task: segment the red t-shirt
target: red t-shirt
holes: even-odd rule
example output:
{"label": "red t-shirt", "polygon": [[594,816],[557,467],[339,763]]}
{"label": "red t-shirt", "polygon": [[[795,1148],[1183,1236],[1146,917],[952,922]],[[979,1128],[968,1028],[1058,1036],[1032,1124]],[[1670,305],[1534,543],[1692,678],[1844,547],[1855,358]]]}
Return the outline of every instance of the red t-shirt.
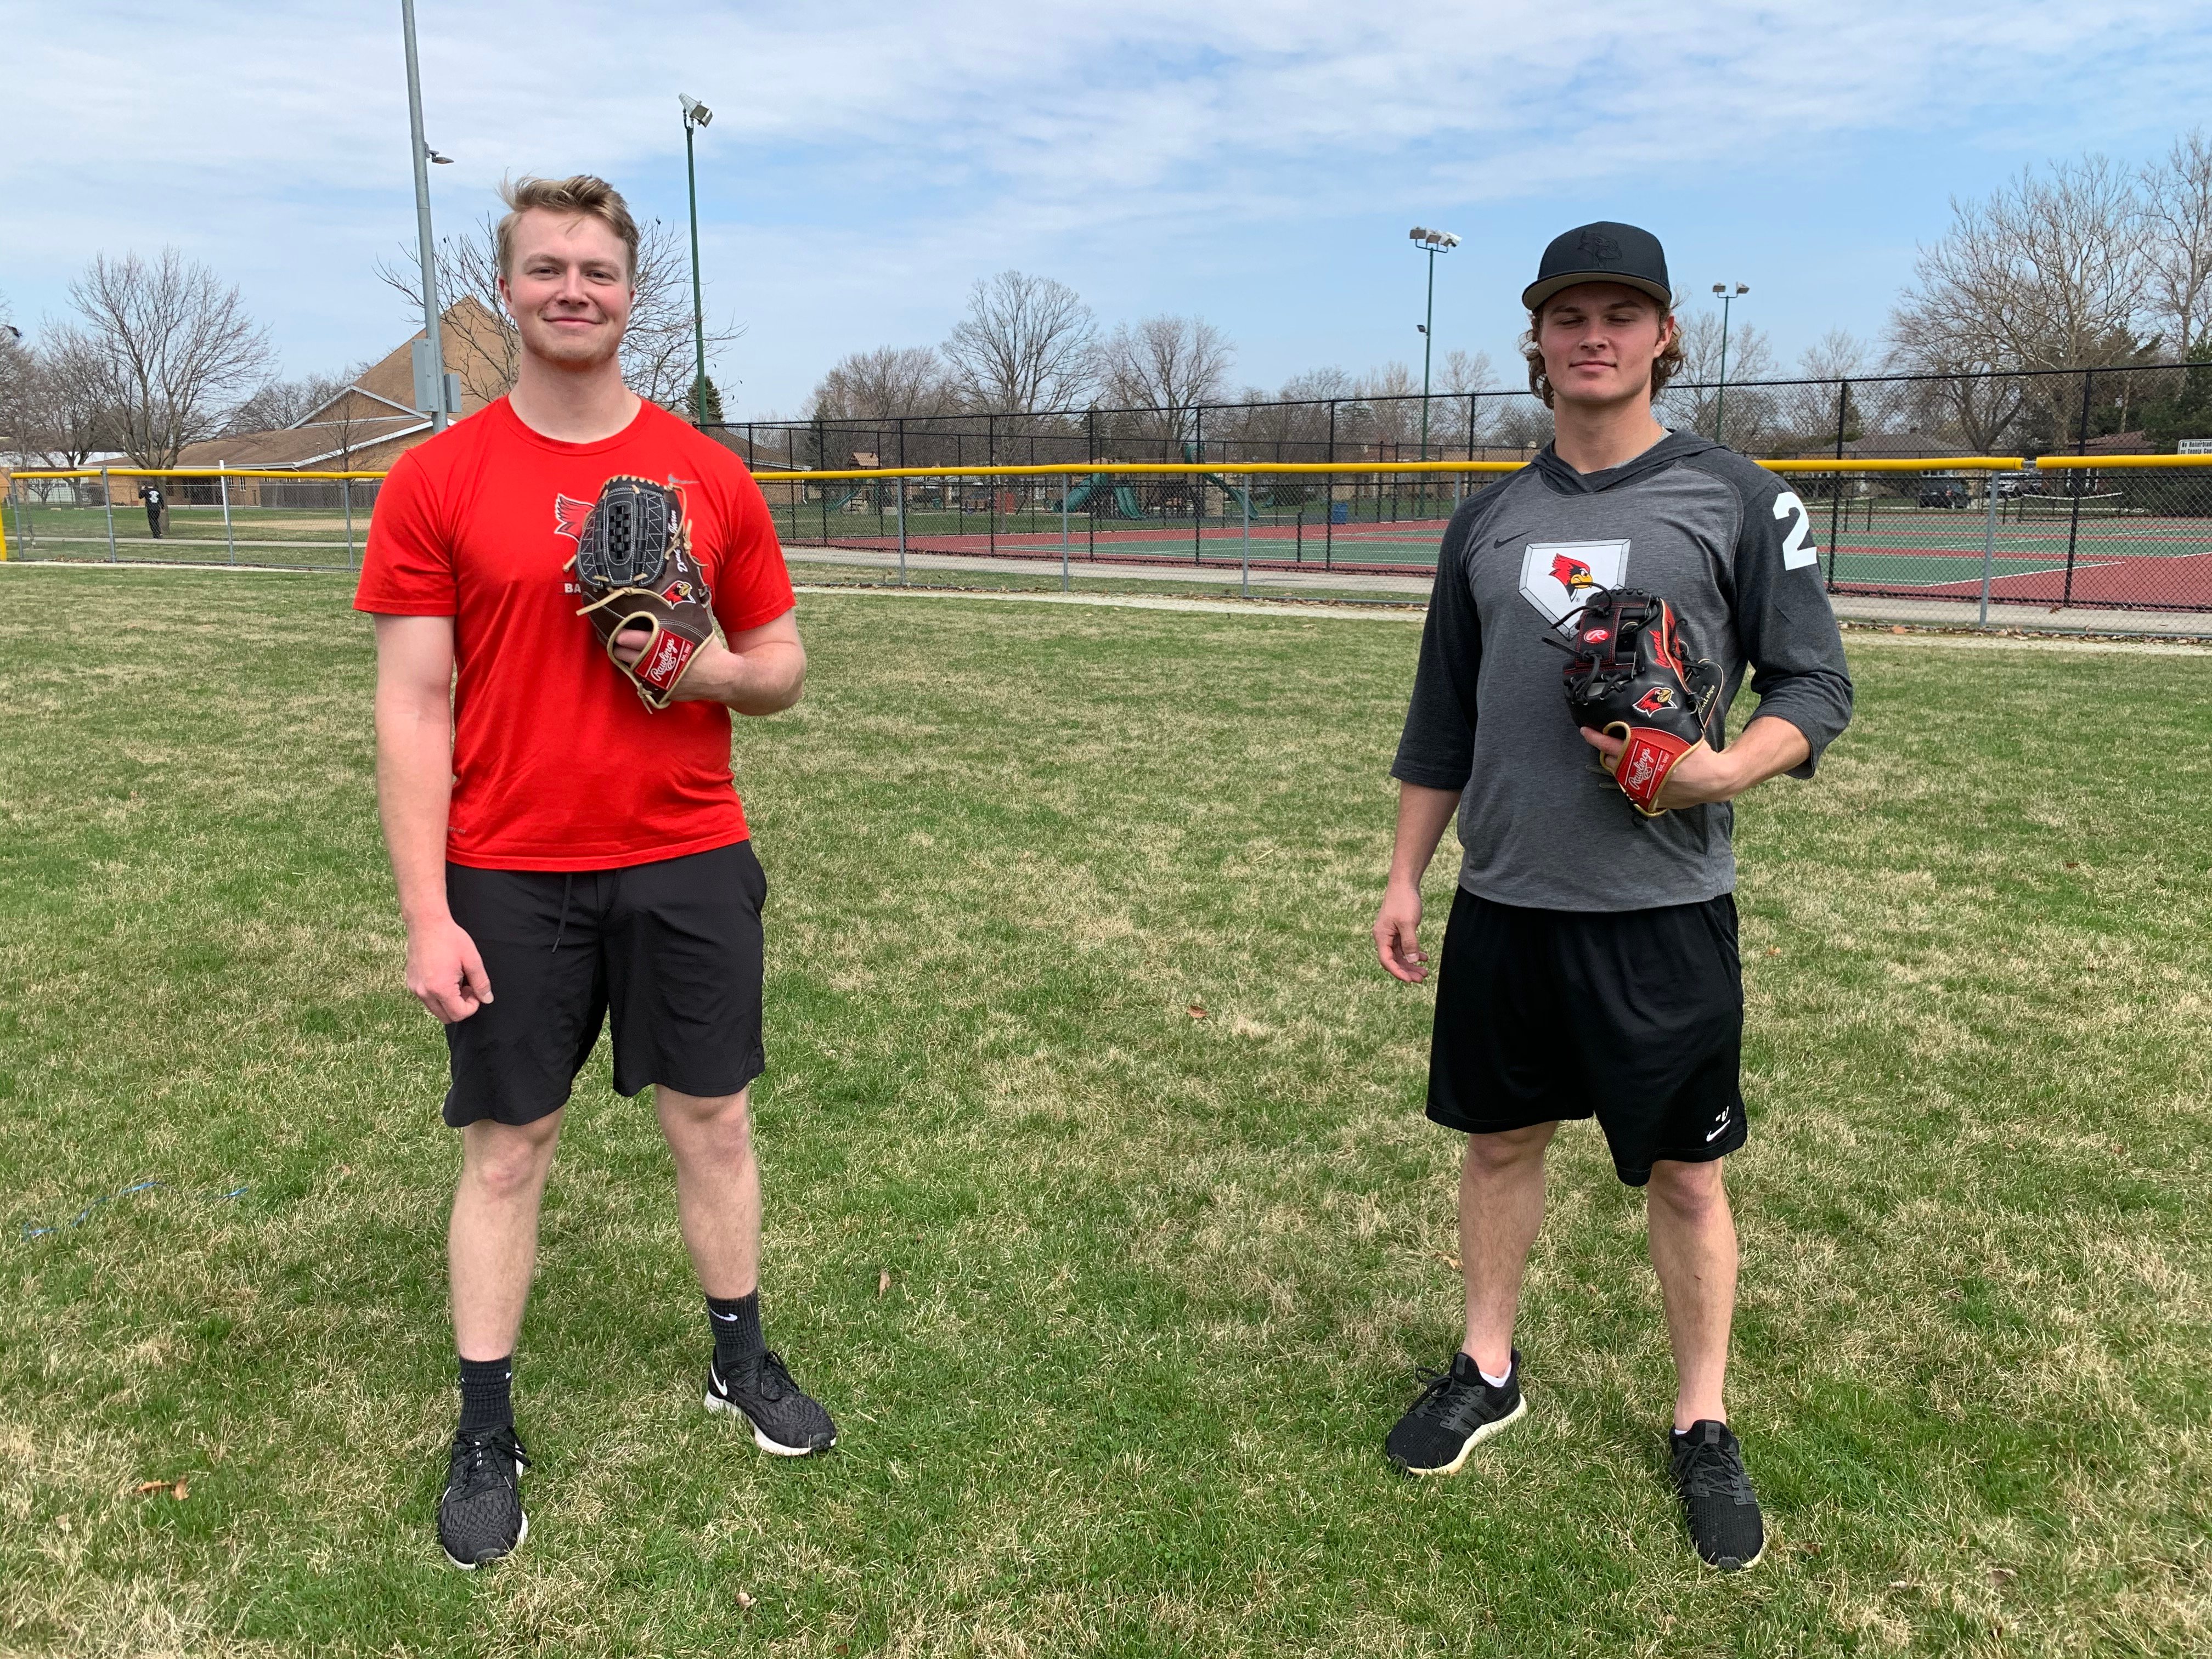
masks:
{"label": "red t-shirt", "polygon": [[717,703],[684,701],[652,712],[607,657],[567,570],[581,516],[611,475],[628,474],[679,486],[714,612],[726,635],[762,626],[793,609],[794,599],[767,503],[734,453],[649,402],[617,435],[588,445],[553,441],[526,428],[503,398],[401,457],[382,486],[369,531],[355,608],[374,614],[453,617],[457,665],[448,860],[471,867],[557,872],[620,867],[705,851],[747,839],[749,831],[732,776],[730,711]]}

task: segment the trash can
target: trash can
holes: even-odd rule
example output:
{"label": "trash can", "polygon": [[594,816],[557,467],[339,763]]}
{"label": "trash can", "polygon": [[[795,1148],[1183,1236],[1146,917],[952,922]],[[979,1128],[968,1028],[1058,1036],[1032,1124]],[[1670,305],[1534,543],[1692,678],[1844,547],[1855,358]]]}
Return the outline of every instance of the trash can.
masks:
{"label": "trash can", "polygon": [[1329,522],[1333,525],[1346,525],[1349,519],[1349,502],[1330,502],[1329,508]]}

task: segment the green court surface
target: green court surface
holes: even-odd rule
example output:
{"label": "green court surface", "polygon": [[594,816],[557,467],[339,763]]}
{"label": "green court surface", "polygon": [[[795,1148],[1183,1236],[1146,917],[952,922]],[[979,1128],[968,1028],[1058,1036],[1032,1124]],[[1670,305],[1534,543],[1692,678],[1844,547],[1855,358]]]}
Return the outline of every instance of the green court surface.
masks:
{"label": "green court surface", "polygon": [[[734,762],[769,878],[769,1068],[755,1098],[767,1190],[767,1329],[843,1429],[825,1459],[774,1461],[699,1407],[708,1339],[648,1108],[611,1097],[602,1049],[570,1108],[517,1376],[532,1530],[515,1559],[468,1577],[442,1565],[432,1525],[454,1403],[441,1263],[454,1139],[438,1122],[445,1047],[411,999],[373,806],[370,640],[343,576],[0,569],[0,1651],[32,1655],[1513,1656],[2196,1655],[2212,1648],[2212,1212],[2211,702],[2207,655],[1995,648],[1850,635],[1861,716],[1811,781],[1773,783],[1739,809],[1751,1145],[1729,1165],[1745,1248],[1731,1402],[1771,1526],[1765,1560],[1725,1579],[1691,1559],[1663,1476],[1669,1373],[1642,1213],[1586,1125],[1563,1133],[1520,1330],[1531,1414],[1448,1481],[1407,1481],[1379,1455],[1387,1428],[1457,1338],[1454,1139],[1420,1115],[1431,994],[1383,977],[1367,940],[1395,805],[1387,775],[1420,630],[1412,620],[1184,613],[854,593],[803,597],[811,687],[798,710],[740,726]],[[1431,948],[1452,890],[1450,842],[1428,880]]]}

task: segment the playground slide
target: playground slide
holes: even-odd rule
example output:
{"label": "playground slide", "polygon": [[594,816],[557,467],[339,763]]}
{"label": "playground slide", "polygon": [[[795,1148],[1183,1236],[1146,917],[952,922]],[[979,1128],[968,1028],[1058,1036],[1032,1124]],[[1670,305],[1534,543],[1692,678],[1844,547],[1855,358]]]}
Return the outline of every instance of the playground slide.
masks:
{"label": "playground slide", "polygon": [[[1068,492],[1065,510],[1071,513],[1085,513],[1098,518],[1120,518],[1139,521],[1146,516],[1136,489],[1128,485],[1110,486],[1096,481],[1078,486]],[[1061,511],[1060,501],[1049,503],[1049,511]]]}

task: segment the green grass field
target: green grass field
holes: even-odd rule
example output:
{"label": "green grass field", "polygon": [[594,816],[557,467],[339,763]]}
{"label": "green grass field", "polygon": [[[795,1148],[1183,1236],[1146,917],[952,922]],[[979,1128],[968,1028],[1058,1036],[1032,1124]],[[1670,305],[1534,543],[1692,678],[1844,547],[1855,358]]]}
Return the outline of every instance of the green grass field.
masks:
{"label": "green grass field", "polygon": [[1417,638],[1405,619],[1225,616],[842,593],[805,599],[811,685],[799,710],[740,730],[736,765],[770,877],[770,1070],[757,1094],[770,1216],[764,1304],[771,1336],[841,1416],[839,1449],[794,1468],[699,1410],[706,1334],[648,1109],[611,1097],[603,1053],[581,1079],[546,1210],[541,1270],[517,1366],[533,1531],[518,1558],[473,1577],[445,1567],[431,1526],[453,1407],[441,1250],[454,1141],[437,1123],[443,1044],[398,985],[401,941],[372,813],[368,633],[333,577],[0,570],[0,1651],[14,1654],[2189,1655],[2211,1645],[2212,940],[2206,936],[2212,657],[1850,638],[1863,712],[1813,785],[1774,784],[1741,813],[1753,1144],[1729,1164],[1746,1247],[1732,1406],[1769,1514],[1769,1559],[1741,1578],[1701,1574],[1681,1540],[1662,1463],[1670,1378],[1638,1197],[1616,1185],[1594,1131],[1564,1133],[1522,1328],[1532,1415],[1449,1482],[1413,1484],[1382,1464],[1380,1438],[1456,1332],[1453,1139],[1419,1115],[1430,994],[1384,979],[1364,939],[1393,811],[1387,770]]}

